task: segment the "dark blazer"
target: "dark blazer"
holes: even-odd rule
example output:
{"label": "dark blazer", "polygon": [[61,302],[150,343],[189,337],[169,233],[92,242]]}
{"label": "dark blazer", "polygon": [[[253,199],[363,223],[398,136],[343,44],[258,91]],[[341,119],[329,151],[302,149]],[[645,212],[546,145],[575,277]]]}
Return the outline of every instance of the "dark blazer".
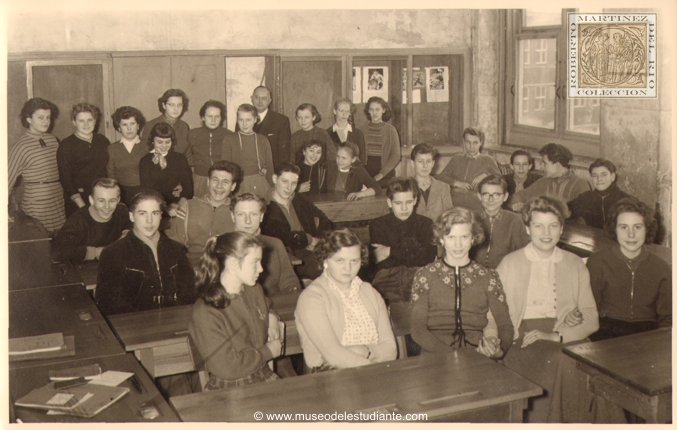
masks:
{"label": "dark blazer", "polygon": [[282,162],[288,161],[293,163],[294,160],[289,160],[291,136],[291,131],[289,118],[282,114],[273,111],[269,109],[263,121],[254,126],[254,131],[267,137],[270,143],[274,165],[277,166]]}
{"label": "dark blazer", "polygon": [[[367,188],[373,188],[378,195],[381,191],[381,187],[377,181],[373,179],[361,164],[358,164],[351,167],[346,180],[345,189],[346,195],[352,193],[361,191],[364,184]],[[328,162],[327,185],[327,192],[334,192],[335,187],[338,176],[338,167],[336,162]]]}
{"label": "dark blazer", "polygon": [[[98,269],[96,301],[100,311],[105,315],[124,313],[165,307],[182,304],[193,304],[196,299],[193,269],[190,264],[183,246],[161,234],[157,247],[159,270],[151,248],[130,231],[126,236],[106,247],[101,253]],[[163,296],[159,300],[156,296]]]}
{"label": "dark blazer", "polygon": [[[304,231],[292,231],[289,223],[284,213],[284,209],[275,201],[271,201],[268,205],[261,227],[261,233],[268,236],[276,237],[282,241],[285,246],[293,250],[303,249],[309,244],[307,234],[314,237],[318,237],[321,231],[332,229],[332,223],[326,215],[301,193],[296,193],[292,199],[292,203]],[[319,218],[319,222],[316,226],[315,218]]]}
{"label": "dark blazer", "polygon": [[[363,132],[356,127],[357,126],[352,125],[353,130],[348,132],[347,138],[346,140],[354,143],[358,146],[360,154],[359,158],[364,165],[367,161],[365,138]],[[326,130],[329,135],[337,148],[341,145],[341,141],[339,137],[337,132],[333,131],[333,125]]]}

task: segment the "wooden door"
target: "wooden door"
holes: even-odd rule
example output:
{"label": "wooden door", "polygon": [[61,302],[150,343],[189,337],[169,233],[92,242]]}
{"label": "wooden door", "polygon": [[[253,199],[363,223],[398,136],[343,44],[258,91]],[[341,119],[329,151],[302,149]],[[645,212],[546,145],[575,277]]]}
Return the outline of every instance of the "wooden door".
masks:
{"label": "wooden door", "polygon": [[211,99],[219,101],[225,104],[226,100],[225,87],[225,66],[224,57],[219,55],[210,56],[177,56],[171,58],[171,87],[182,89],[187,95],[189,99],[189,109],[182,118],[192,128],[197,128],[202,126],[199,110],[205,102]]}

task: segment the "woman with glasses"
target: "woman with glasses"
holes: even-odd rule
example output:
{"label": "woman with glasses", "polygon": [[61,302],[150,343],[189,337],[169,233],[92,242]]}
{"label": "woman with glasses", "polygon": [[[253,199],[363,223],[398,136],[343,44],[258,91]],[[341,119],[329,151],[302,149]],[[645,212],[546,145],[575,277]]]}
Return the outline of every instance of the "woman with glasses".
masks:
{"label": "woman with glasses", "polygon": [[[512,342],[513,329],[502,285],[496,272],[469,259],[469,251],[474,244],[483,242],[484,236],[482,228],[472,212],[464,208],[455,207],[444,212],[434,226],[435,239],[443,246],[445,253],[444,257],[420,269],[415,275],[412,290],[411,334],[414,341],[420,345],[423,353],[445,352],[454,348],[473,347],[479,352],[491,358],[502,358]],[[496,324],[494,330],[486,331],[488,310],[492,313]]]}
{"label": "woman with glasses", "polygon": [[354,116],[356,112],[356,107],[348,98],[338,98],[333,105],[333,111],[335,118],[335,123],[326,130],[336,147],[337,151],[341,145],[347,141],[355,143],[359,150],[359,157],[362,164],[366,164],[367,158],[364,134],[354,125]]}

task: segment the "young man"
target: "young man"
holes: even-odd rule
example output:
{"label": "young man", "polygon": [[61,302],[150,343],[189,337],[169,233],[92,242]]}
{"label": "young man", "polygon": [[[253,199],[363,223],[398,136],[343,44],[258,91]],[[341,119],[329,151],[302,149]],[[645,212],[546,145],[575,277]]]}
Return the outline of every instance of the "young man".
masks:
{"label": "young man", "polygon": [[478,189],[478,195],[482,203],[483,210],[479,212],[479,218],[485,231],[485,242],[471,251],[471,258],[480,264],[495,270],[504,256],[527,245],[530,239],[520,215],[503,209],[502,206],[508,197],[506,180],[499,176],[491,175],[484,178],[480,183]]}
{"label": "young man", "polygon": [[534,165],[533,157],[527,151],[521,150],[517,150],[512,153],[510,160],[510,163],[512,167],[513,173],[504,175],[503,178],[507,184],[507,191],[509,195],[513,195],[516,192],[527,188],[543,176],[542,175],[532,172]]}
{"label": "young man", "polygon": [[268,295],[285,292],[300,290],[300,283],[294,271],[284,245],[280,239],[261,234],[260,224],[263,220],[267,204],[259,197],[251,193],[244,193],[232,198],[230,205],[231,215],[236,231],[245,232],[257,236],[264,245],[261,263],[263,271],[259,276],[258,280]]}
{"label": "young man", "polygon": [[177,139],[174,151],[185,155],[190,163],[192,163],[192,154],[187,152],[189,145],[189,134],[190,126],[185,122],[180,119],[188,109],[189,100],[185,92],[179,89],[168,89],[158,100],[158,108],[162,115],[146,123],[141,136],[141,140],[144,144],[148,141],[151,131],[156,124],[163,122],[171,125],[174,130]]}
{"label": "young man", "polygon": [[[295,267],[300,278],[314,279],[322,273],[313,253],[314,248],[318,241],[321,231],[332,229],[332,224],[328,217],[301,193],[296,193],[300,172],[299,166],[286,162],[282,162],[275,169],[273,180],[274,185],[269,194],[269,203],[261,227],[262,234],[279,238],[286,247],[290,249],[295,256],[303,260],[303,264]],[[316,217],[319,221],[316,225]]]}
{"label": "young man", "polygon": [[369,229],[370,239],[375,261],[375,275],[372,285],[383,295],[386,302],[401,300],[407,300],[411,285],[416,269],[434,261],[437,253],[437,248],[433,241],[433,221],[429,218],[414,212],[420,193],[418,186],[413,178],[406,178],[396,177],[390,181],[386,192],[388,205],[391,209],[391,213],[375,219],[370,222]]}
{"label": "young man", "polygon": [[584,192],[573,200],[569,202],[569,207],[572,213],[572,218],[594,227],[604,229],[609,214],[612,207],[616,202],[622,198],[630,196],[622,191],[616,184],[616,167],[611,161],[600,158],[598,158],[589,166],[589,170],[594,188],[593,190]]}
{"label": "young man", "polygon": [[485,139],[484,133],[479,129],[468,127],[463,131],[464,147],[464,153],[454,155],[444,169],[436,178],[452,186],[452,198],[456,206],[465,207],[472,210],[481,210],[481,205],[476,196],[477,185],[485,177],[491,174],[500,176],[500,171],[497,162],[493,157],[480,153]]}
{"label": "young man", "polygon": [[289,118],[282,114],[270,110],[269,107],[272,101],[272,96],[270,90],[263,86],[255,88],[251,97],[252,103],[257,110],[259,119],[254,128],[254,132],[261,134],[267,137],[271,147],[274,166],[278,166],[282,162],[290,161],[293,162],[296,160],[289,160],[291,133]]}
{"label": "young man", "polygon": [[453,207],[450,186],[447,184],[432,177],[431,174],[435,166],[437,153],[435,149],[430,145],[425,143],[417,144],[412,150],[411,156],[414,166],[415,178],[418,186],[421,192],[421,196],[416,207],[416,213],[430,218],[433,222],[445,211]]}
{"label": "young man", "polygon": [[55,261],[64,261],[69,260],[75,263],[98,260],[103,248],[118,239],[130,229],[132,225],[129,218],[127,207],[120,202],[120,189],[116,180],[107,178],[96,179],[92,185],[92,193],[89,197],[90,206],[81,208],[70,216],[55,238],[52,243],[51,259]]}
{"label": "young man", "polygon": [[170,228],[166,232],[168,237],[186,246],[188,250],[188,258],[193,267],[197,267],[205,245],[209,237],[234,231],[234,226],[230,213],[230,195],[235,189],[240,178],[241,171],[238,165],[229,161],[222,160],[217,162],[208,169],[208,194],[187,201],[179,207],[176,218],[172,219]]}
{"label": "young man", "polygon": [[584,192],[590,190],[590,184],[585,180],[575,175],[569,168],[569,164],[573,157],[571,152],[565,147],[559,144],[553,143],[548,143],[538,152],[543,158],[545,169],[545,177],[538,180],[528,188],[518,192],[511,196],[509,204],[512,210],[518,212],[525,203],[534,197],[544,195],[555,198],[567,203],[574,199]]}

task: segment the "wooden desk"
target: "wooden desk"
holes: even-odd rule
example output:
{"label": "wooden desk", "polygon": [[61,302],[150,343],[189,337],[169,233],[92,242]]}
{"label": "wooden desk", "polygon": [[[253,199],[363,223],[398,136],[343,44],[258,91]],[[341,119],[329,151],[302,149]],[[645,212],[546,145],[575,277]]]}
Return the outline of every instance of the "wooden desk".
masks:
{"label": "wooden desk", "polygon": [[245,386],[230,390],[221,390],[175,397],[169,400],[183,421],[255,422],[254,412],[318,414],[370,412],[377,411],[407,413],[428,413],[428,420],[484,422],[522,422],[523,409],[527,407],[528,398],[542,394],[542,388],[469,348],[445,354],[432,354],[349,369],[337,370]]}
{"label": "wooden desk", "polygon": [[98,260],[93,262],[85,262],[80,264],[74,265],[81,278],[82,282],[85,286],[88,291],[96,289],[97,278],[98,274]]}
{"label": "wooden desk", "polygon": [[560,247],[577,255],[583,258],[588,257],[593,253],[607,248],[617,243],[610,238],[604,230],[599,229],[574,221],[569,221],[565,223],[564,229],[559,242]]}
{"label": "wooden desk", "polygon": [[[115,403],[97,415],[91,418],[85,418],[66,415],[47,415],[46,411],[22,407],[13,407],[17,417],[24,422],[66,422],[70,423],[105,422],[176,422],[180,420],[169,405],[163,398],[152,381],[134,357],[130,353],[121,355],[79,360],[73,362],[10,370],[9,375],[10,394],[13,402],[27,394],[33,389],[41,387],[50,382],[48,374],[50,370],[64,369],[95,364],[99,364],[103,372],[113,370],[135,373],[142,387],[142,393],[137,392],[129,379],[123,382],[120,386],[130,388],[130,392]],[[152,420],[144,419],[140,412],[139,407],[146,402],[152,402],[160,413],[158,417]]]}
{"label": "wooden desk", "polygon": [[330,193],[309,195],[308,198],[314,203],[316,207],[324,212],[333,223],[366,220],[370,220],[381,216],[387,213],[388,209],[385,195],[380,195],[368,197],[353,201],[346,200],[345,193],[337,192]]}
{"label": "wooden desk", "polygon": [[582,344],[565,348],[563,352],[577,360],[577,367],[588,375],[588,390],[643,418],[649,423],[664,423],[672,421],[671,336],[671,328],[664,328],[658,330],[591,343]]}
{"label": "wooden desk", "polygon": [[15,361],[9,363],[10,369],[30,367],[63,362],[71,362],[82,359],[121,354],[125,354],[123,349],[96,306],[82,285],[75,285],[13,291],[9,291],[9,338],[15,338],[41,335],[60,332],[65,336],[75,336],[75,356],[39,360]]}
{"label": "wooden desk", "polygon": [[[188,328],[193,306],[185,305],[155,310],[143,311],[109,316],[108,319],[113,329],[122,343],[126,351],[133,352],[152,377],[156,377],[187,372],[195,370],[194,359],[188,340]],[[285,356],[301,353],[300,343],[295,323],[294,314],[298,293],[286,293],[272,296],[273,306],[286,326]]]}
{"label": "wooden desk", "polygon": [[78,272],[70,262],[54,263],[49,258],[51,241],[43,240],[30,241],[10,243],[8,248],[9,286],[10,291],[45,287],[82,284],[82,280]]}

